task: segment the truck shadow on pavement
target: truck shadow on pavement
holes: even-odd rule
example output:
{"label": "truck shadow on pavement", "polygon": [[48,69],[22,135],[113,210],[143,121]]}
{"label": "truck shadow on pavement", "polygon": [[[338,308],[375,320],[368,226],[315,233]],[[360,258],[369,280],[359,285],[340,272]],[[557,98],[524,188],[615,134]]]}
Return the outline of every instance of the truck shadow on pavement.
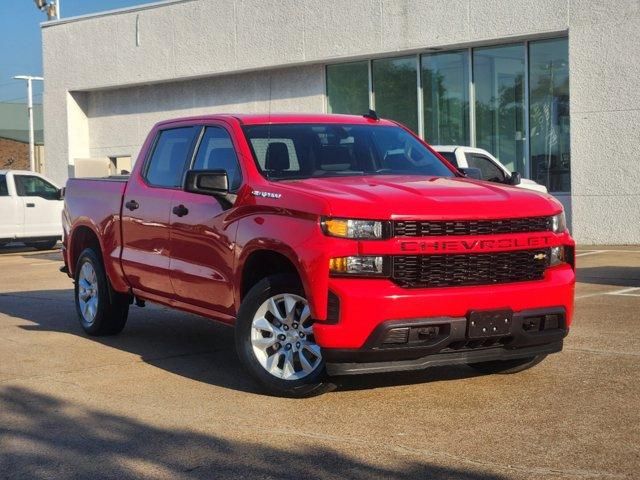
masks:
{"label": "truck shadow on pavement", "polygon": [[640,287],[640,267],[628,266],[599,266],[595,267],[590,267],[578,268],[576,276],[577,282],[588,284],[595,284],[612,286],[631,287]]}
{"label": "truck shadow on pavement", "polygon": [[392,479],[427,479],[499,480],[505,477],[439,466],[423,462],[403,460],[401,468],[387,468],[369,464],[348,455],[310,442],[297,444],[289,449],[269,446],[265,443],[231,440],[214,435],[175,428],[168,429],[146,424],[136,419],[102,411],[25,388],[10,386],[0,388],[0,472],[4,479],[85,478],[204,478],[242,479],[246,478],[319,479],[337,478],[350,480],[387,478]]}
{"label": "truck shadow on pavement", "polygon": [[[19,328],[32,331],[53,331],[74,335],[116,349],[137,355],[143,362],[184,377],[226,388],[257,394],[263,393],[243,370],[235,352],[233,329],[204,318],[149,304],[144,308],[131,306],[127,325],[120,335],[108,337],[91,337],[86,335],[77,320],[72,289],[58,290],[0,293],[0,313],[32,322]],[[434,367],[423,371],[337,377],[332,379],[339,391],[356,390],[463,379],[478,376],[477,372],[465,366]]]}

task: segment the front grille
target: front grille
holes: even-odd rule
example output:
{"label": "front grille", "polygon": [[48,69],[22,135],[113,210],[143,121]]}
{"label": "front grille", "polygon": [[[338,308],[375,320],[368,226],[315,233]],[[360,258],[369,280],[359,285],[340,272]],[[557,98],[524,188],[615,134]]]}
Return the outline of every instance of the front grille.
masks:
{"label": "front grille", "polygon": [[484,235],[552,231],[551,217],[545,216],[543,217],[530,217],[510,219],[490,220],[467,220],[445,221],[425,221],[403,220],[394,222],[394,236],[403,237],[453,236],[464,235]]}
{"label": "front grille", "polygon": [[436,255],[392,256],[392,280],[401,286],[409,288],[484,285],[539,280],[543,278],[545,269],[549,266],[550,249],[537,249],[492,253]]}

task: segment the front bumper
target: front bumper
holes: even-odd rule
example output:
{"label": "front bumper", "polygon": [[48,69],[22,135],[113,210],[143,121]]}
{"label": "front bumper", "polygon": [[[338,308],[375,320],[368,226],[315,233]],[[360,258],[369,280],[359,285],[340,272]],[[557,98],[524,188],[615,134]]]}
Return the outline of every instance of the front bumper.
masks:
{"label": "front bumper", "polygon": [[568,333],[566,310],[562,307],[520,311],[512,315],[508,334],[485,338],[471,337],[470,320],[466,317],[455,318],[449,317],[414,319],[406,321],[387,321],[377,327],[361,349],[322,349],[329,375],[342,375],[423,369],[432,366],[460,364],[498,360],[507,360],[557,352],[562,350],[563,339]]}
{"label": "front bumper", "polygon": [[508,309],[516,314],[529,310],[556,308],[563,308],[565,313],[565,327],[570,327],[573,314],[575,275],[571,265],[563,264],[546,270],[543,280],[535,281],[481,286],[430,288],[403,288],[386,279],[329,278],[330,299],[337,298],[336,318],[325,322],[317,322],[314,326],[315,341],[328,352],[334,349],[363,349],[365,344],[379,326],[389,321],[395,322],[410,321],[414,319],[453,318],[466,318],[469,312],[475,310],[493,310]]}

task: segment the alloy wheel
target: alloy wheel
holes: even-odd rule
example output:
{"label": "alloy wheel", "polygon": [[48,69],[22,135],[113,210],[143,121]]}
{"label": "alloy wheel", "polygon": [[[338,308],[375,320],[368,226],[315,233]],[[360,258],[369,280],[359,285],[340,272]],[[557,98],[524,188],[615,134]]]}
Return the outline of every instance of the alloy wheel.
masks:
{"label": "alloy wheel", "polygon": [[286,380],[298,380],[303,379],[317,370],[322,365],[321,349],[315,342],[313,331],[313,322],[311,318],[308,303],[304,298],[293,294],[278,294],[268,299],[259,307],[254,316],[251,329],[251,343],[254,355],[265,370],[275,377]]}

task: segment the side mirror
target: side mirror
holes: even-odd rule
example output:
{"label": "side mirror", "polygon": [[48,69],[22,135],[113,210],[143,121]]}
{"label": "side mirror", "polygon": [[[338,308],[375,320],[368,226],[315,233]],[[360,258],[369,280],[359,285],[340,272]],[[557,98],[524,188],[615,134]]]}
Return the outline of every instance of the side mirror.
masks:
{"label": "side mirror", "polygon": [[518,172],[512,172],[510,177],[508,180],[508,184],[511,185],[515,186],[520,184],[522,179],[521,174]]}
{"label": "side mirror", "polygon": [[206,195],[223,196],[229,194],[228,177],[226,171],[222,170],[189,170],[186,174],[183,189],[187,192]]}
{"label": "side mirror", "polygon": [[482,174],[481,170],[477,168],[473,168],[469,167],[470,168],[459,168],[459,170],[465,177],[480,180],[482,180]]}

